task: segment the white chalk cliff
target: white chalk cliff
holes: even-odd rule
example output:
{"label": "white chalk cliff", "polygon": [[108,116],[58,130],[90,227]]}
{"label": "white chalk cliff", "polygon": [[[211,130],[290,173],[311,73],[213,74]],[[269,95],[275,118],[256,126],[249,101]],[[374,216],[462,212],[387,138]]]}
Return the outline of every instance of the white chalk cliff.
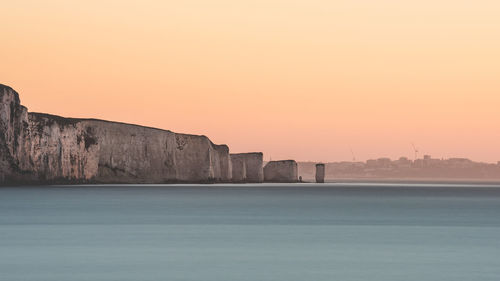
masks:
{"label": "white chalk cliff", "polygon": [[91,119],[76,119],[38,113],[29,113],[26,107],[21,105],[18,93],[11,88],[0,84],[0,184],[17,183],[163,183],[178,182],[226,182],[231,180],[232,174],[229,148],[225,145],[215,145],[205,136],[201,136],[175,133],[170,131],[128,124]]}

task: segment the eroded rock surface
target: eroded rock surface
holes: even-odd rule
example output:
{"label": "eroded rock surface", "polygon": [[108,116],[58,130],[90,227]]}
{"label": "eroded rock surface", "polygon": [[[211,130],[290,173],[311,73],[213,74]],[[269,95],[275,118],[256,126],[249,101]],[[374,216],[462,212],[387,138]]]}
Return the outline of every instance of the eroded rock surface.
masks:
{"label": "eroded rock surface", "polygon": [[325,164],[320,163],[315,165],[316,168],[315,179],[317,183],[324,183],[325,179]]}
{"label": "eroded rock surface", "polygon": [[164,130],[134,125],[91,119],[76,119],[38,113],[30,113],[20,102],[18,93],[8,86],[0,85],[0,184],[13,183],[41,183],[64,182],[72,183],[85,182],[108,183],[156,183],[179,182],[229,182],[232,176],[229,149],[226,145],[215,145],[205,136],[179,134]]}
{"label": "eroded rock surface", "polygon": [[297,162],[293,160],[284,160],[280,161],[272,161],[268,162],[264,168],[264,182],[280,182],[287,183],[298,182],[298,169]]}
{"label": "eroded rock surface", "polygon": [[251,153],[246,153],[230,154],[232,165],[232,176],[233,182],[240,182],[259,183],[263,182],[264,178],[263,165],[263,154],[260,152],[253,152]]}

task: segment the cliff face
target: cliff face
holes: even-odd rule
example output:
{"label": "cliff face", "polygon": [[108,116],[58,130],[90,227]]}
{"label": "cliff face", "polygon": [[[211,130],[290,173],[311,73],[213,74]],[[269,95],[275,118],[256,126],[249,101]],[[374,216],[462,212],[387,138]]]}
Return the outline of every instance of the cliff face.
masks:
{"label": "cliff face", "polygon": [[87,127],[91,128],[97,137],[99,149],[98,169],[95,181],[106,183],[117,182],[153,182],[157,183],[166,182],[204,182],[215,181],[222,182],[230,180],[230,163],[228,146],[222,145],[214,145],[207,137],[183,134],[178,134],[168,131],[132,125],[95,120],[86,120],[81,122]]}
{"label": "cliff face", "polygon": [[233,166],[233,174],[232,172],[233,181],[238,182],[244,182],[259,183],[263,182],[264,178],[263,171],[263,154],[259,152],[255,152],[251,153],[246,153],[232,154],[230,155]]}
{"label": "cliff face", "polygon": [[16,156],[21,154],[24,137],[29,131],[28,117],[26,108],[20,105],[19,95],[11,88],[0,84],[0,180],[4,181],[14,175],[18,175],[20,171],[19,163]]}
{"label": "cliff face", "polygon": [[89,119],[75,119],[37,113],[28,113],[27,109],[21,105],[18,94],[9,87],[0,85],[0,183],[90,182],[111,183],[153,183],[176,182],[223,182],[231,180],[231,165],[228,146],[222,145],[215,145],[205,136],[178,134],[168,131],[127,124]]}
{"label": "cliff face", "polygon": [[231,154],[232,172],[232,181],[235,182],[245,182],[247,178],[246,173],[246,165],[245,158],[240,154]]}
{"label": "cliff face", "polygon": [[93,129],[76,119],[68,119],[44,114],[32,113],[28,113],[28,119],[29,129],[23,141],[24,147],[20,152],[22,157],[18,157],[20,167],[24,171],[30,172],[34,174],[34,178],[43,181],[63,180],[76,181],[88,181],[94,178],[98,167],[98,159],[99,147],[97,137]]}
{"label": "cliff face", "polygon": [[264,168],[264,181],[269,182],[280,182],[287,183],[298,182],[298,169],[297,162],[293,160],[284,160],[280,161],[272,161],[268,162]]}

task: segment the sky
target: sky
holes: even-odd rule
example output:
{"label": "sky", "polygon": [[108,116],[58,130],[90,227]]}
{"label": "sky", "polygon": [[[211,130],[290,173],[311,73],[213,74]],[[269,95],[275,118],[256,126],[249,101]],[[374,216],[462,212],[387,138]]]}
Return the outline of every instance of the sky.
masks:
{"label": "sky", "polygon": [[478,161],[493,162],[500,161],[500,0],[426,0],[412,1],[390,0],[267,0],[99,1],[2,1],[0,8],[0,83],[9,85],[20,93],[21,101],[30,111],[51,113],[68,117],[91,117],[157,127],[177,132],[207,135],[215,143],[229,145],[231,152],[263,151],[266,160],[291,159],[302,161],[338,161],[363,160],[381,157],[414,157],[412,142],[419,149],[419,156],[429,154],[436,158],[465,157]]}

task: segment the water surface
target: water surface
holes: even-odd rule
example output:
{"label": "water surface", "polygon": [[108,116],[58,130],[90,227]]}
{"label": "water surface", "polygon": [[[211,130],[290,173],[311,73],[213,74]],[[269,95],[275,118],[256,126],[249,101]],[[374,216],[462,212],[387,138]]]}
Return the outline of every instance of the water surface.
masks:
{"label": "water surface", "polygon": [[500,280],[500,185],[453,184],[350,184],[236,185],[149,185],[14,187],[0,188],[0,280],[62,280],[190,280],[217,281],[254,280],[258,281],[329,280],[451,280]]}

